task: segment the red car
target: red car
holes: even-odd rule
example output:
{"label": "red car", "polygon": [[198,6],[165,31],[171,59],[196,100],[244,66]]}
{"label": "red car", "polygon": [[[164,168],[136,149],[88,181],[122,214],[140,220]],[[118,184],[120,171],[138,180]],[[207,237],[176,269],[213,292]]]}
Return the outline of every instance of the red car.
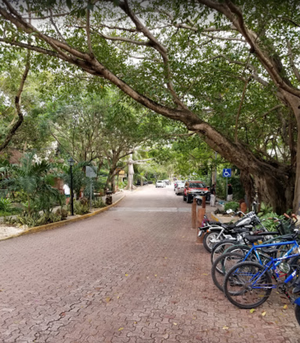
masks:
{"label": "red car", "polygon": [[199,195],[206,196],[206,201],[209,201],[210,199],[210,194],[209,190],[205,184],[201,181],[196,181],[186,181],[184,189],[183,198],[184,201],[187,201],[187,203],[191,203],[193,200],[194,196]]}

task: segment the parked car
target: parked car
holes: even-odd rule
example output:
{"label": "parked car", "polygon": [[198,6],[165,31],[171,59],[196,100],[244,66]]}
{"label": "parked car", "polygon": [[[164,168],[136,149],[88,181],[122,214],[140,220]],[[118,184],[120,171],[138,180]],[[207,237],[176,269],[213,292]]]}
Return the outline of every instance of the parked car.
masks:
{"label": "parked car", "polygon": [[176,195],[180,195],[181,193],[181,196],[184,192],[185,183],[183,182],[178,182],[178,183],[175,189],[175,193]]}
{"label": "parked car", "polygon": [[179,183],[185,183],[185,181],[183,180],[176,180],[174,183],[174,190],[175,192],[178,184]]}
{"label": "parked car", "polygon": [[[136,183],[137,186],[140,186],[141,185],[141,181],[139,180],[137,180]],[[147,180],[143,180],[143,185],[147,185],[148,183],[148,181]]]}
{"label": "parked car", "polygon": [[187,203],[191,203],[196,195],[206,196],[206,201],[209,201],[210,199],[210,194],[209,190],[205,184],[201,181],[196,180],[194,181],[186,181],[184,188],[183,199],[183,200],[189,202]]}
{"label": "parked car", "polygon": [[162,180],[164,181],[166,185],[170,185],[170,181],[168,180]]}
{"label": "parked car", "polygon": [[166,186],[166,185],[164,181],[162,180],[157,180],[156,183],[156,188],[162,187],[161,188],[167,187]]}

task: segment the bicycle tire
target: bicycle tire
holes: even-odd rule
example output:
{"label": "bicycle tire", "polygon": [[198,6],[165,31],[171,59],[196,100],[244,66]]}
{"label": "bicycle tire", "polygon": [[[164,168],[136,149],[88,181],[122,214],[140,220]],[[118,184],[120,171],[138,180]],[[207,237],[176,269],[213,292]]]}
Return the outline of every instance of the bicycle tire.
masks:
{"label": "bicycle tire", "polygon": [[239,245],[235,245],[231,247],[230,247],[223,252],[225,253],[234,252],[239,253],[245,255],[248,253],[251,248],[250,246],[238,244]]}
{"label": "bicycle tire", "polygon": [[298,305],[296,305],[295,308],[295,316],[298,323],[300,326],[300,306]]}
{"label": "bicycle tire", "polygon": [[[237,245],[235,246],[230,247],[224,251],[224,253],[231,252],[239,253],[244,255],[245,257],[252,247],[245,245]],[[258,260],[256,255],[253,251],[253,254],[249,255],[247,259],[248,260],[254,262],[258,262]],[[256,251],[259,255],[259,251],[257,250]]]}
{"label": "bicycle tire", "polygon": [[250,309],[258,307],[268,299],[272,290],[272,280],[269,272],[265,271],[265,267],[258,263],[247,261],[239,263],[231,268],[227,273],[224,280],[224,292],[228,300],[234,305],[242,309]]}
{"label": "bicycle tire", "polygon": [[215,286],[223,292],[224,291],[223,287],[225,276],[227,271],[232,268],[232,266],[240,262],[244,257],[244,255],[236,253],[227,253],[218,257],[212,266],[211,271],[211,275]]}
{"label": "bicycle tire", "polygon": [[217,258],[221,255],[230,247],[234,245],[237,245],[237,241],[235,240],[224,240],[215,244],[212,249],[211,254],[211,263],[213,264]]}
{"label": "bicycle tire", "polygon": [[[286,277],[287,277],[292,274],[295,270],[297,271],[297,275],[300,275],[300,256],[298,256],[291,259],[287,262],[289,266],[290,269],[286,275]],[[297,281],[299,276],[298,277],[294,277],[289,283],[289,286],[292,287],[293,287],[296,282]]]}

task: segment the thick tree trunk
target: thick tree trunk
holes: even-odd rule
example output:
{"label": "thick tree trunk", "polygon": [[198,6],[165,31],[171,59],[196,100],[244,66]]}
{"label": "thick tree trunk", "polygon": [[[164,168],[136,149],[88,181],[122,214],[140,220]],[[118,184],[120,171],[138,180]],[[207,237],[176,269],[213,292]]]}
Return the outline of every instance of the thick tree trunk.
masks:
{"label": "thick tree trunk", "polygon": [[233,144],[232,142],[228,143],[224,137],[214,130],[210,133],[210,127],[199,133],[205,140],[210,147],[211,147],[227,160],[239,168],[241,172],[241,180],[246,191],[247,199],[251,204],[255,195],[255,191],[257,191],[260,199],[264,202],[270,204],[277,213],[281,214],[293,206],[293,198],[294,190],[293,190],[295,178],[294,168],[288,165],[284,165],[276,161],[265,161],[264,159],[257,157],[246,147],[239,143]]}
{"label": "thick tree trunk", "polygon": [[293,212],[298,213],[300,206],[300,98],[292,94],[288,93],[283,90],[282,89],[282,94],[283,94],[286,101],[288,103],[292,110],[296,119],[297,123],[298,135],[297,139],[296,154],[296,161],[295,176],[294,183],[291,184],[288,195],[293,198],[293,204],[291,208],[293,209]]}
{"label": "thick tree trunk", "polygon": [[279,214],[283,214],[287,209],[291,209],[293,205],[293,191],[295,176],[292,172],[289,178],[285,176],[284,174],[282,178],[275,178],[272,174],[266,172],[264,168],[262,168],[260,173],[256,171],[254,173],[250,173],[244,170],[241,171],[241,181],[244,187],[246,195],[247,203],[248,208],[250,209],[256,193],[257,193],[259,200],[269,204],[273,207],[274,211]]}

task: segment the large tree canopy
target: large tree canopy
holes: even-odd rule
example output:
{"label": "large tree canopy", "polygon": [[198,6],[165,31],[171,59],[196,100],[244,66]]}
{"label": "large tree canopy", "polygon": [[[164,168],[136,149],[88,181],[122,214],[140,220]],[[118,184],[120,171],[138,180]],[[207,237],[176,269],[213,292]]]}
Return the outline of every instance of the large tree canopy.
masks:
{"label": "large tree canopy", "polygon": [[1,53],[4,59],[12,47],[34,51],[32,63],[35,69],[50,68],[78,77],[89,75],[91,86],[95,85],[97,78],[115,85],[131,98],[151,110],[164,116],[184,123],[189,131],[197,132],[208,145],[241,170],[241,176],[250,197],[256,187],[265,201],[271,203],[276,210],[281,212],[292,206],[296,211],[300,200],[299,166],[300,162],[298,131],[300,120],[299,60],[298,56],[300,15],[298,1],[292,0],[280,3],[276,0],[260,1],[237,1],[195,0],[190,2],[157,0],[151,1],[134,0],[90,1],[66,1],[46,0],[38,2],[29,0],[21,5],[19,1],[1,0],[0,11]]}

